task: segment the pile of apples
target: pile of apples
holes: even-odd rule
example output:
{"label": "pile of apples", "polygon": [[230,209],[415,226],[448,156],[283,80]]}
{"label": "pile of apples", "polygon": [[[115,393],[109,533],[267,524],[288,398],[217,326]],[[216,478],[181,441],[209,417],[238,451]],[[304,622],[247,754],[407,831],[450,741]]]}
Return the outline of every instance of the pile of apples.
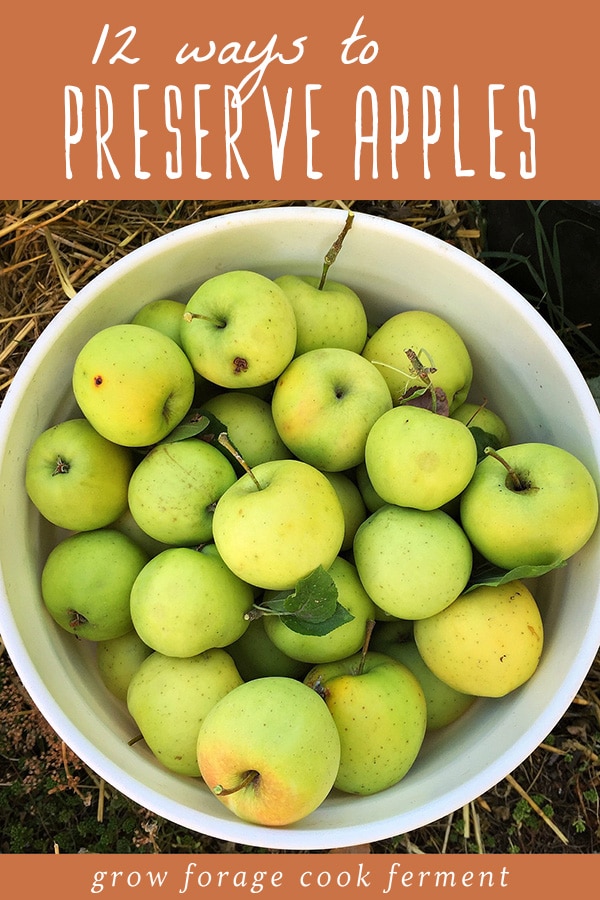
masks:
{"label": "pile of apples", "polygon": [[107,688],[126,705],[132,718],[132,754],[140,738],[167,770],[204,780],[213,795],[244,820],[270,826],[290,825],[314,811],[334,789],[358,795],[374,794],[400,781],[414,764],[428,730],[443,728],[463,715],[478,697],[499,697],[522,686],[536,671],[543,648],[543,622],[530,585],[583,548],[597,526],[599,494],[583,462],[562,448],[540,442],[511,443],[507,424],[486,404],[468,400],[474,373],[468,349],[452,325],[431,312],[411,308],[371,327],[361,300],[351,288],[326,277],[352,223],[351,215],[325,260],[321,276],[287,275],[272,279],[251,271],[227,271],[202,282],[186,303],[168,299],[145,304],[131,322],[102,328],[82,346],[73,365],[72,386],[82,416],[58,423],[37,436],[27,455],[26,492],[41,515],[63,531],[44,563],[40,591],[47,611],[65,632],[96,643],[98,671]]}

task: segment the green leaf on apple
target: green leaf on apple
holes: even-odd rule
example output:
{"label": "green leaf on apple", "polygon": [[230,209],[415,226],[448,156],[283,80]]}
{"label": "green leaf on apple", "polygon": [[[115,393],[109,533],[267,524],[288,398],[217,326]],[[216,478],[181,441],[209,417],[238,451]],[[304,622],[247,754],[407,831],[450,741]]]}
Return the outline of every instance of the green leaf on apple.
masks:
{"label": "green leaf on apple", "polygon": [[309,620],[296,615],[290,615],[282,618],[282,622],[291,630],[301,634],[313,636],[323,636],[348,622],[354,618],[345,607],[336,602],[335,608],[333,614],[323,621],[319,621]]}
{"label": "green leaf on apple", "polygon": [[[190,411],[179,425],[174,428],[160,443],[166,443],[175,442],[197,437],[217,448],[230,462],[239,477],[246,471],[241,464],[239,452],[229,438],[226,425],[212,413],[202,408],[197,408]],[[229,447],[225,446],[219,439],[219,435],[226,435]]]}
{"label": "green leaf on apple", "polygon": [[315,636],[323,636],[355,618],[338,601],[338,591],[332,576],[320,565],[312,573],[299,580],[291,591],[282,591],[255,605],[253,611],[247,615],[250,619],[265,615],[278,615],[286,626],[297,633]]}
{"label": "green leaf on apple", "polygon": [[208,415],[198,410],[192,410],[184,418],[181,423],[174,428],[160,443],[171,443],[184,440],[195,437],[203,433],[210,426],[210,419]]}
{"label": "green leaf on apple", "polygon": [[331,577],[323,567],[320,566],[304,578],[299,580],[292,592],[279,592],[276,598],[270,601],[271,607],[274,602],[279,609],[293,614],[308,621],[321,622],[330,618],[334,612],[337,599],[337,589]]}
{"label": "green leaf on apple", "polygon": [[554,569],[566,566],[566,561],[561,558],[549,564],[539,565],[518,566],[510,570],[502,569],[486,562],[474,567],[470,580],[464,591],[465,595],[479,586],[499,586],[517,580],[539,577]]}
{"label": "green leaf on apple", "polygon": [[495,450],[501,449],[501,445],[496,435],[489,433],[477,426],[469,426],[471,432],[474,437],[477,449],[477,462],[479,462],[486,457],[485,448],[490,447]]}

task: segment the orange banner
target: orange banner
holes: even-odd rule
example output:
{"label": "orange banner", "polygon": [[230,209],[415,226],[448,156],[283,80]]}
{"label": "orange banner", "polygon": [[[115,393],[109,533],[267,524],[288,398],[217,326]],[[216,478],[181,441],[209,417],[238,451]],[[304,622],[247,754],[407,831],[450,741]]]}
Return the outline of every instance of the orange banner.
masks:
{"label": "orange banner", "polygon": [[364,900],[417,897],[421,900],[437,900],[444,897],[483,897],[522,900],[531,896],[543,896],[548,900],[558,900],[573,891],[573,885],[592,885],[600,875],[600,861],[597,856],[441,855],[370,855],[328,854],[160,855],[126,855],[24,856],[0,857],[0,875],[5,896],[42,896],[69,900],[98,895],[104,900],[174,900],[178,898],[222,898],[260,896],[266,900],[284,897],[289,900],[316,896],[322,898],[360,898]]}
{"label": "orange banner", "polygon": [[578,6],[577,15],[555,18],[541,1],[507,0],[491,8],[459,6],[436,0],[426,4],[391,4],[386,0],[325,4],[316,0],[285,6],[273,0],[207,5],[174,3],[162,8],[135,0],[88,5],[67,0],[60,4],[6,4],[2,14],[4,81],[0,179],[3,196],[92,196],[100,198],[204,197],[270,198],[350,196],[360,199],[381,196],[575,197],[599,196],[600,182],[593,103],[598,87],[597,46],[600,8],[589,0]]}

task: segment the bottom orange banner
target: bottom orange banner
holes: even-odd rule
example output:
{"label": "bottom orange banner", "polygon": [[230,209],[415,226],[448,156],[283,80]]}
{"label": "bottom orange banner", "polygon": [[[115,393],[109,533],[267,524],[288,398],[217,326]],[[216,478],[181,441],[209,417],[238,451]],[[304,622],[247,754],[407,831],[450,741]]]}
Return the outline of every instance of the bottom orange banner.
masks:
{"label": "bottom orange banner", "polygon": [[448,855],[282,854],[262,854],[186,855],[30,855],[0,856],[0,882],[3,896],[40,896],[72,900],[92,895],[102,895],[102,900],[164,900],[210,898],[240,898],[259,895],[266,900],[316,897],[323,898],[402,898],[406,900],[453,897],[527,898],[543,894],[546,900],[562,898],[578,884],[600,883],[600,858],[596,855],[488,855]]}

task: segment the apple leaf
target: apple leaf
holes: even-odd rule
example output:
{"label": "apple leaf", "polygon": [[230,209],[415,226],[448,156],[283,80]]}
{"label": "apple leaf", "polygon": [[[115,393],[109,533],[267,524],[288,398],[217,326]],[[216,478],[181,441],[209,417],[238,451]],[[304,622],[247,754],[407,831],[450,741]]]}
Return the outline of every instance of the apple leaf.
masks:
{"label": "apple leaf", "polygon": [[[203,432],[201,439],[211,444],[219,450],[227,459],[233,467],[238,477],[244,474],[246,470],[242,463],[242,458],[238,449],[231,440],[228,433],[227,426],[212,413],[201,408],[197,413],[208,419],[208,424]],[[220,442],[219,435],[226,435],[229,447]]]}
{"label": "apple leaf", "polygon": [[495,450],[499,450],[501,447],[500,442],[496,436],[484,430],[477,426],[468,426],[475,440],[477,451],[477,462],[479,462],[486,457],[485,448],[490,447]]}
{"label": "apple leaf", "polygon": [[278,615],[286,626],[292,630],[301,634],[320,636],[328,633],[354,618],[338,601],[338,592],[333,577],[320,565],[311,573],[298,581],[292,590],[279,592],[269,599],[255,605],[252,612],[247,614],[247,618],[255,618],[264,615]]}
{"label": "apple leaf", "polygon": [[218,440],[219,436],[223,434],[227,435],[229,443],[235,452],[240,453],[229,438],[226,425],[210,412],[201,408],[190,410],[182,422],[171,431],[160,443],[170,443],[196,437],[216,447],[230,462],[238,476],[244,474],[245,470],[233,453]]}
{"label": "apple leaf", "polygon": [[310,621],[295,615],[287,616],[282,619],[283,623],[291,630],[301,634],[315,636],[323,636],[350,621],[354,618],[345,607],[338,602],[336,602],[333,614],[323,621]]}
{"label": "apple leaf", "polygon": [[303,617],[310,621],[320,622],[325,621],[334,613],[337,600],[337,589],[332,578],[323,567],[321,565],[307,576],[299,580],[292,592],[283,592],[278,595],[282,608],[287,612]]}
{"label": "apple leaf", "polygon": [[525,565],[516,567],[510,570],[502,569],[486,562],[474,567],[470,580],[464,591],[465,594],[481,586],[499,586],[517,580],[539,577],[554,569],[566,566],[566,560],[559,559],[547,565]]}
{"label": "apple leaf", "polygon": [[198,410],[192,410],[188,414],[160,443],[162,444],[175,442],[195,437],[203,433],[207,429],[210,424],[209,416]]}

